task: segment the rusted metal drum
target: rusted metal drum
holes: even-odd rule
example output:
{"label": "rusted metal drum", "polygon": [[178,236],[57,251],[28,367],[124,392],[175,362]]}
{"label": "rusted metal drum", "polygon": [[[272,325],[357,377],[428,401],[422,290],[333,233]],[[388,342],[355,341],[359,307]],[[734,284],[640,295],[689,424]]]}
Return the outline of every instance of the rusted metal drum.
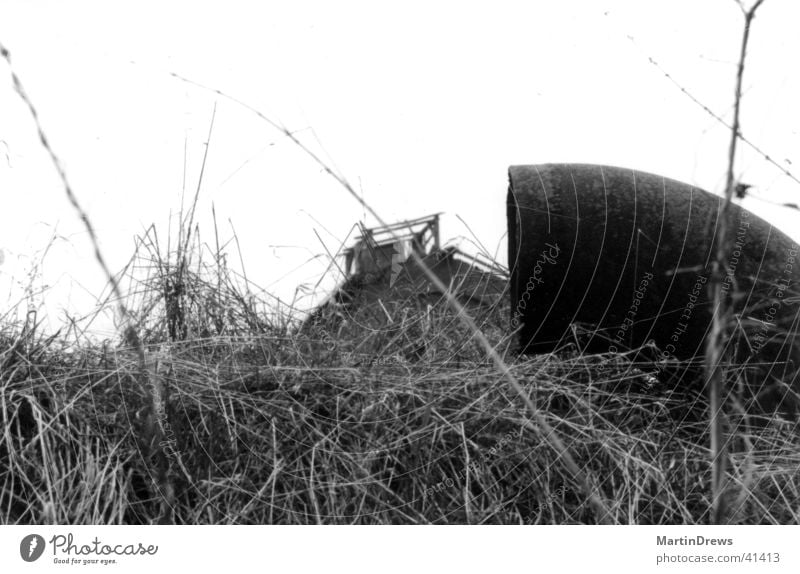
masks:
{"label": "rusted metal drum", "polygon": [[[708,287],[722,198],[682,182],[647,173],[615,167],[580,164],[547,164],[511,167],[507,206],[512,327],[518,328],[521,353],[549,352],[571,341],[588,351],[625,351],[653,342],[663,359],[689,359],[701,357],[712,317]],[[730,250],[724,288],[734,305],[735,330],[728,345],[740,365],[770,364],[764,377],[786,381],[796,369],[800,273],[798,245],[774,226],[734,204],[729,215]]]}

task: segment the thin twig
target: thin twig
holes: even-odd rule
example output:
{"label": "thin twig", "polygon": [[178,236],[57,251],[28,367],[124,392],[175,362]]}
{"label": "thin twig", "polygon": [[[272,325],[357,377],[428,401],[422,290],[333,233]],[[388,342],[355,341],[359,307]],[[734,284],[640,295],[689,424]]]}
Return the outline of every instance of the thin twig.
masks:
{"label": "thin twig", "polygon": [[[712,110],[695,96],[672,76],[660,63],[638,46],[633,36],[627,35],[628,40],[636,46],[653,66],[657,69],[686,96],[716,121],[729,130],[733,129],[732,125]],[[800,184],[800,179],[790,170],[781,164],[747,137],[739,129],[739,139],[746,144],[766,161],[774,166],[787,177],[796,183]]]}
{"label": "thin twig", "polygon": [[739,3],[745,17],[735,89],[734,114],[728,158],[725,193],[719,216],[719,225],[716,256],[712,264],[712,270],[709,288],[714,307],[711,330],[706,340],[705,369],[708,385],[710,412],[710,441],[712,473],[711,485],[712,499],[712,523],[719,524],[724,521],[726,513],[726,501],[724,495],[724,478],[726,470],[726,448],[722,441],[724,431],[721,399],[725,376],[724,357],[725,340],[728,335],[729,321],[732,310],[723,291],[724,271],[729,249],[728,232],[730,207],[735,189],[735,178],[734,173],[737,142],[740,136],[739,129],[739,119],[742,94],[742,84],[751,23],[756,11],[764,0],[757,0],[749,12]]}
{"label": "thin twig", "polygon": [[154,482],[162,497],[162,521],[173,514],[173,489],[169,476],[169,458],[165,456],[161,445],[165,432],[163,420],[165,411],[161,392],[147,365],[145,350],[138,333],[138,326],[125,305],[119,285],[115,277],[111,272],[101,251],[97,235],[88,215],[81,205],[68,179],[62,164],[49,142],[35,108],[13,66],[10,53],[0,41],[0,54],[8,64],[15,90],[28,109],[33,119],[41,144],[48,154],[58,174],[70,203],[84,225],[93,247],[95,258],[110,284],[121,319],[123,340],[135,349],[142,378],[146,381],[145,390],[150,400],[150,406],[157,423],[148,430],[154,435],[146,439],[146,444],[154,445],[151,454],[159,461]]}

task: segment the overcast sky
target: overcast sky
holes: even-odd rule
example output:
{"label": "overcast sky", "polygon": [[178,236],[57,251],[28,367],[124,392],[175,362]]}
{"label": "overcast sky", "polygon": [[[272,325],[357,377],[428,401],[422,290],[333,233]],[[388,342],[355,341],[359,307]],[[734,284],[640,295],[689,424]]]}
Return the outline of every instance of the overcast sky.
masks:
{"label": "overcast sky", "polygon": [[[457,2],[46,2],[2,0],[0,36],[79,197],[93,220],[112,268],[121,269],[133,251],[133,238],[153,222],[165,238],[170,214],[178,211],[183,187],[194,195],[215,104],[216,111],[197,211],[203,237],[212,243],[211,204],[215,207],[223,241],[236,229],[250,278],[288,300],[299,284],[315,282],[328,265],[325,250],[335,251],[364,213],[358,203],[285,137],[246,106],[283,125],[345,177],[387,221],[445,211],[443,238],[475,235],[505,263],[505,200],[508,165],[554,162],[604,163],[655,172],[720,193],[726,168],[729,132],[664,75],[664,71],[717,115],[729,120],[743,18],[734,0]],[[8,306],[22,299],[31,272],[52,288],[48,300],[51,327],[59,323],[61,307],[72,313],[86,312],[104,284],[83,230],[37,137],[32,120],[13,88],[8,67],[0,62],[0,250],[0,296]],[[753,26],[742,111],[743,134],[784,168],[800,170],[800,33],[800,7],[795,0],[766,0]],[[800,185],[743,144],[736,174],[755,188],[747,207],[800,238],[797,212],[773,204],[800,201]]]}

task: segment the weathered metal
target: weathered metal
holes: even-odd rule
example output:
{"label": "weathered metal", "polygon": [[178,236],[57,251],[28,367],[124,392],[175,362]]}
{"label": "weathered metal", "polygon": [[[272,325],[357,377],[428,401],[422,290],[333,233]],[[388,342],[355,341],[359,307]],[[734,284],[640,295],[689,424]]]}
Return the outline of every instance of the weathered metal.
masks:
{"label": "weathered metal", "polygon": [[[519,327],[520,350],[524,353],[550,351],[570,341],[589,351],[634,349],[653,341],[664,359],[689,359],[701,357],[712,316],[708,287],[722,198],[685,183],[652,174],[615,167],[580,164],[544,164],[509,168],[508,216],[510,285],[512,327]],[[768,364],[766,379],[794,379],[800,276],[798,245],[775,227],[739,206],[732,205],[729,222],[730,251],[724,288],[734,305],[735,333],[729,342],[735,361],[741,365]]]}
{"label": "weathered metal", "polygon": [[371,228],[361,227],[361,233],[356,239],[354,245],[343,251],[345,261],[344,270],[347,276],[362,274],[371,274],[376,275],[393,265],[397,266],[408,260],[412,251],[421,257],[432,251],[438,250],[440,245],[439,218],[441,212],[424,217]]}
{"label": "weathered metal", "polygon": [[[310,315],[304,326],[328,321],[330,329],[343,318],[359,318],[360,325],[366,329],[388,331],[387,319],[390,324],[394,321],[387,308],[398,308],[406,318],[415,311],[425,312],[428,305],[444,302],[442,290],[429,278],[424,267],[435,275],[448,292],[473,311],[481,310],[482,315],[505,304],[508,285],[508,274],[504,268],[485,255],[464,253],[455,246],[440,246],[439,213],[428,216],[373,228],[361,227],[361,233],[350,247],[344,250],[343,270],[345,275],[344,280]],[[374,320],[364,323],[365,310],[375,309]],[[398,327],[403,328],[404,320],[398,320]],[[498,330],[502,329],[498,313]]]}

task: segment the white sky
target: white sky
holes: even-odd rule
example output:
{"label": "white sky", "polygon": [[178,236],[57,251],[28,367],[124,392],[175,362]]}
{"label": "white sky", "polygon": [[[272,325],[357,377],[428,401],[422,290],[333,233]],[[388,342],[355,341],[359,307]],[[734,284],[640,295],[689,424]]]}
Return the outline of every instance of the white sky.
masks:
{"label": "white sky", "polygon": [[[215,100],[217,110],[198,210],[202,237],[212,243],[211,202],[215,205],[223,240],[231,238],[230,218],[239,237],[250,278],[289,300],[299,283],[315,282],[328,263],[324,257],[303,265],[311,256],[325,253],[314,230],[333,252],[363,214],[361,207],[282,135],[239,104],[170,76],[171,71],[235,97],[284,125],[334,165],[388,221],[445,211],[443,238],[470,234],[458,217],[505,263],[505,200],[508,165],[559,161],[617,164],[669,176],[718,193],[725,178],[729,133],[647,61],[650,56],[716,114],[730,120],[742,19],[734,0],[458,2],[144,2],[45,2],[2,0],[0,35],[78,195],[96,226],[112,268],[120,269],[133,252],[133,236],[154,222],[165,237],[168,217],[179,208],[187,144],[187,196],[194,193]],[[59,324],[61,307],[73,313],[87,312],[105,282],[93,260],[86,237],[38,140],[30,117],[14,91],[7,66],[0,61],[0,245],[5,257],[0,269],[0,311],[21,300],[32,269],[52,288],[48,297],[51,328]],[[800,33],[800,5],[794,0],[765,0],[753,25],[743,101],[742,132],[781,165],[800,174]],[[800,240],[799,214],[769,202],[800,202],[800,186],[743,145],[736,171],[761,199],[744,203]],[[41,250],[56,237],[45,259]]]}

